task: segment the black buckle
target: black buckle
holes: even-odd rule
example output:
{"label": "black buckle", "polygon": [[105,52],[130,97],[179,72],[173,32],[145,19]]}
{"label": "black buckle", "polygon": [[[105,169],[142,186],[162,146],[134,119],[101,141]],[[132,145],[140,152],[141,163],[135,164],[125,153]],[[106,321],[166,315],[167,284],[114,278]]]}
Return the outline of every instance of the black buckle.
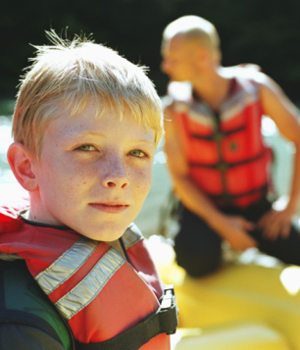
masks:
{"label": "black buckle", "polygon": [[168,334],[174,334],[178,325],[178,309],[173,285],[165,285],[163,295],[161,299],[160,305],[160,309],[159,313],[164,314],[163,318],[166,325],[168,324],[168,331],[165,332]]}

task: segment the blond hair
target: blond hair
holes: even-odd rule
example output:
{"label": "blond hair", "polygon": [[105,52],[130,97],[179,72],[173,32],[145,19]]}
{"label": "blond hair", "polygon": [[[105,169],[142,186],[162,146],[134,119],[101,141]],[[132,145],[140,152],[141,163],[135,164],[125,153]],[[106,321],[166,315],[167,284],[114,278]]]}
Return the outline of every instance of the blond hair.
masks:
{"label": "blond hair", "polygon": [[214,56],[214,60],[219,64],[221,60],[220,41],[218,33],[215,27],[212,23],[201,17],[192,15],[187,15],[189,16],[184,16],[177,19],[167,25],[163,32],[163,44],[169,41],[173,38],[178,35],[182,35],[185,39],[190,40],[196,40],[202,45],[210,49]]}
{"label": "blond hair", "polygon": [[37,52],[32,64],[26,74],[22,77],[14,113],[12,131],[14,140],[20,142],[34,155],[39,156],[41,151],[43,136],[48,124],[54,119],[59,117],[61,108],[68,106],[70,113],[70,117],[82,112],[91,101],[96,101],[99,106],[99,117],[111,109],[117,112],[122,119],[125,111],[129,112],[139,123],[154,130],[156,135],[156,146],[162,135],[162,123],[161,102],[152,83],[145,73],[145,67],[134,65],[114,51],[85,37],[76,37],[71,41],[61,39],[53,30],[46,33],[52,44],[48,46],[36,46]]}

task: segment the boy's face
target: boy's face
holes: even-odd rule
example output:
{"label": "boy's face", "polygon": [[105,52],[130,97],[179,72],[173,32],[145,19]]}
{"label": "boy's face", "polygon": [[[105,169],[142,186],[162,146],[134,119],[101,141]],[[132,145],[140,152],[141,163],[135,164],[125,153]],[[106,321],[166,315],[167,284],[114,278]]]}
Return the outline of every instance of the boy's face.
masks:
{"label": "boy's face", "polygon": [[63,110],[57,119],[51,122],[44,135],[40,162],[34,161],[33,165],[38,185],[37,197],[32,204],[29,216],[32,220],[57,225],[65,225],[86,236],[95,240],[112,241],[120,237],[139,212],[150,189],[152,177],[152,164],[155,151],[155,132],[151,129],[146,129],[135,121],[129,112],[125,112],[122,122],[117,114],[112,111],[100,118],[95,118],[96,112],[96,107],[92,103],[86,110],[76,117],[69,118],[68,112]]}

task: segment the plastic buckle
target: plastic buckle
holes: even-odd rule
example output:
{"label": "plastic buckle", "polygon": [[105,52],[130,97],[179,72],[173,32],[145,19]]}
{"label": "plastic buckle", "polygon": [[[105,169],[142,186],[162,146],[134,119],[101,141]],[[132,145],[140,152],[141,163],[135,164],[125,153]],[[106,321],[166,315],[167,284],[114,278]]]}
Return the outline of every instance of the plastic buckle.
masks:
{"label": "plastic buckle", "polygon": [[174,286],[172,285],[168,285],[164,287],[164,292],[161,303],[160,308],[163,309],[168,309],[172,307],[175,303],[175,299]]}

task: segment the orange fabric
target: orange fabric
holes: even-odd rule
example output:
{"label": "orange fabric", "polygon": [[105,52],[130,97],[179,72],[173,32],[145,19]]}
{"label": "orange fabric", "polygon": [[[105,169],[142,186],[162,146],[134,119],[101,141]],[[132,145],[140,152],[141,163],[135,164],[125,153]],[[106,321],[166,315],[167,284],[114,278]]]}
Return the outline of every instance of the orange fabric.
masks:
{"label": "orange fabric", "polygon": [[[207,111],[202,112],[197,106],[202,104],[190,98],[185,103],[189,108],[180,108],[183,102],[174,103],[173,117],[178,133],[179,141],[182,145],[188,163],[191,177],[203,192],[207,194],[217,204],[221,206],[227,204],[241,206],[246,206],[258,200],[264,194],[261,189],[268,186],[270,182],[270,169],[272,161],[272,156],[269,148],[264,144],[261,132],[261,120],[263,112],[260,103],[259,97],[254,83],[249,81],[245,82],[236,78],[235,88],[228,100],[229,106],[223,105],[220,111],[221,120],[218,125],[217,119]],[[220,199],[225,195],[231,199],[224,200]],[[248,194],[253,191],[257,193]]]}
{"label": "orange fabric", "polygon": [[[124,262],[108,281],[100,292],[81,310],[68,320],[70,326],[76,340],[83,343],[100,342],[109,339],[123,331],[138,323],[144,318],[158,309],[159,305],[158,299],[162,294],[162,286],[153,262],[142,240],[127,250],[127,254],[133,262],[133,267],[128,262]],[[80,235],[70,230],[61,230],[54,228],[33,226],[24,222],[18,218],[15,210],[2,208],[0,222],[8,221],[10,229],[8,233],[0,224],[0,252],[17,254],[25,259],[29,270],[34,277],[46,269],[79,239]],[[106,252],[111,247],[103,241],[88,258],[83,266],[76,271],[71,277],[50,294],[49,299],[53,302],[67,294],[80,279],[84,277]],[[169,335],[161,334],[142,346],[142,350],[166,350],[170,349]]]}

